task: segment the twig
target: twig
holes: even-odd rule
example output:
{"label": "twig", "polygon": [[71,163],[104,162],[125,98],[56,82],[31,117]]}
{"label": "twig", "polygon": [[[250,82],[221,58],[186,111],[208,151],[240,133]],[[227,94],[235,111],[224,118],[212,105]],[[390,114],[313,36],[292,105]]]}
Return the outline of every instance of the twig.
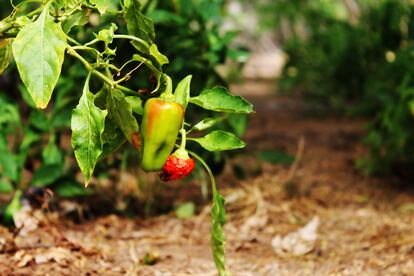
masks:
{"label": "twig", "polygon": [[290,168],[287,176],[285,180],[285,183],[287,183],[291,181],[294,177],[298,168],[300,162],[303,157],[304,150],[305,144],[305,140],[303,136],[301,136],[300,140],[299,140],[297,153],[296,153],[294,161]]}

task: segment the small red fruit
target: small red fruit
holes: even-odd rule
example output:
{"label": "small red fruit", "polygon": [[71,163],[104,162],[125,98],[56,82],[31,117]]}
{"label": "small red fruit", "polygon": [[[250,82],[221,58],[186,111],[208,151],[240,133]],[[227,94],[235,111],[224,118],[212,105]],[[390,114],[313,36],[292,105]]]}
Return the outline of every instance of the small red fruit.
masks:
{"label": "small red fruit", "polygon": [[195,166],[195,161],[189,157],[187,152],[179,148],[177,151],[170,155],[164,165],[162,170],[159,175],[161,180],[166,181],[170,181],[186,177],[192,172]]}

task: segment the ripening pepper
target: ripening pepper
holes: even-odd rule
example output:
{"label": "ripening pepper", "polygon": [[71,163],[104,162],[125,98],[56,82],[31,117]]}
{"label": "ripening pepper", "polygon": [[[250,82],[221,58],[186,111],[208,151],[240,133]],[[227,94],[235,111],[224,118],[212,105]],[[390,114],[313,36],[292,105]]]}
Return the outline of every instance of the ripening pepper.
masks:
{"label": "ripening pepper", "polygon": [[175,180],[186,177],[192,172],[195,166],[195,161],[189,157],[188,153],[182,148],[178,148],[174,153],[169,156],[162,169],[159,175],[161,180],[166,181],[170,181]]}
{"label": "ripening pepper", "polygon": [[184,115],[184,108],[179,103],[169,100],[158,98],[151,98],[145,103],[143,117],[141,127],[142,148],[141,153],[141,166],[144,171],[158,171],[162,169],[167,159],[174,147],[179,131],[182,126]]}

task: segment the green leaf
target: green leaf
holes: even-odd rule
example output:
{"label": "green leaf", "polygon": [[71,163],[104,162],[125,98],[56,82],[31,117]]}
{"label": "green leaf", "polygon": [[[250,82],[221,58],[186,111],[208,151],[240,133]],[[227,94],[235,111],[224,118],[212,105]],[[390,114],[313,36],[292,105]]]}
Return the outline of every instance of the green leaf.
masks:
{"label": "green leaf", "polygon": [[105,127],[104,131],[102,135],[103,145],[103,151],[99,158],[99,160],[101,160],[107,156],[111,154],[127,141],[122,131],[112,119],[108,116],[105,120]]}
{"label": "green leaf", "polygon": [[243,114],[239,114],[235,113],[237,114],[229,114],[228,118],[228,122],[232,129],[238,136],[242,136],[244,133],[246,129],[247,125],[247,115]]}
{"label": "green leaf", "polygon": [[108,94],[107,103],[109,115],[114,121],[121,129],[127,139],[131,142],[133,134],[138,132],[139,130],[138,124],[135,118],[132,113],[132,107],[125,98],[125,96],[119,89],[113,89]]}
{"label": "green leaf", "polygon": [[45,165],[48,165],[59,164],[63,163],[63,155],[58,146],[53,142],[49,142],[47,146],[43,149],[42,153],[42,157]]}
{"label": "green leaf", "polygon": [[[140,4],[139,0],[130,0],[125,3],[124,7],[126,11],[124,17],[127,26],[128,34],[136,36],[144,40],[149,43],[151,43],[155,36],[154,26],[151,20],[140,12]],[[142,51],[142,47],[137,47],[137,49]],[[135,42],[133,46],[137,46]]]}
{"label": "green leaf", "polygon": [[193,75],[189,75],[186,77],[178,83],[174,93],[175,98],[176,102],[180,103],[184,108],[184,109],[187,107],[189,99],[190,99],[190,87],[192,76]]}
{"label": "green leaf", "polygon": [[209,128],[213,126],[217,123],[223,120],[224,118],[220,117],[222,118],[205,118],[201,121],[199,122],[191,128],[191,131],[201,131]]}
{"label": "green leaf", "polygon": [[186,20],[178,15],[172,12],[165,10],[160,9],[156,9],[148,14],[151,19],[153,20],[154,24],[158,25],[159,24],[173,24],[182,25],[186,23]]}
{"label": "green leaf", "polygon": [[72,197],[76,197],[87,196],[93,194],[94,192],[91,188],[87,189],[81,186],[78,182],[72,181],[68,181],[57,184],[56,187],[52,190],[60,197],[65,197],[67,198]]}
{"label": "green leaf", "polygon": [[13,186],[10,182],[3,179],[0,179],[0,193],[10,193],[14,191],[14,187]]}
{"label": "green leaf", "polygon": [[22,143],[20,145],[20,151],[27,149],[29,149],[32,144],[40,140],[41,139],[40,135],[35,132],[30,130],[31,129],[25,129],[24,131],[24,135]]}
{"label": "green leaf", "polygon": [[104,29],[100,31],[99,32],[96,36],[98,39],[102,41],[107,45],[111,43],[112,43],[115,32],[118,28],[114,23],[111,23],[111,27],[110,25],[109,29]]}
{"label": "green leaf", "polygon": [[412,115],[414,116],[414,100],[411,100],[409,103],[409,107]]}
{"label": "green leaf", "polygon": [[225,238],[224,231],[223,227],[226,222],[226,216],[224,204],[224,198],[216,190],[213,194],[213,203],[211,211],[211,243],[213,259],[220,276],[224,276],[227,275],[225,265]]}
{"label": "green leaf", "polygon": [[43,165],[38,169],[35,171],[31,180],[31,185],[37,187],[44,187],[54,183],[57,180],[64,174],[64,168],[63,163],[59,163],[61,164]]}
{"label": "green leaf", "polygon": [[102,15],[108,11],[116,11],[117,7],[117,0],[90,0],[92,4],[96,5],[95,6],[98,10],[101,15]]}
{"label": "green leaf", "polygon": [[73,107],[72,108],[72,103],[71,103],[66,106],[57,110],[54,109],[51,118],[51,129],[66,129],[70,127],[70,123]]}
{"label": "green leaf", "polygon": [[19,86],[19,90],[23,99],[27,105],[28,105],[32,108],[36,108],[36,105],[30,95],[25,85],[20,84]]}
{"label": "green leaf", "polygon": [[37,129],[45,132],[49,131],[50,128],[50,124],[46,113],[38,110],[33,110],[30,114],[29,119],[30,125]]}
{"label": "green leaf", "polygon": [[150,54],[152,55],[159,64],[161,66],[165,64],[168,64],[169,62],[168,58],[166,56],[159,52],[158,48],[157,48],[156,44],[152,44],[149,49]]}
{"label": "green leaf", "polygon": [[62,65],[64,58],[64,53],[66,46],[66,37],[60,26],[54,22],[47,8],[46,8],[35,22],[27,24],[18,34],[15,39],[12,46],[13,53],[21,79],[27,88],[33,100],[38,108],[45,108],[50,100],[52,93],[60,74]]}
{"label": "green leaf", "polygon": [[0,100],[0,124],[19,125],[20,123],[20,116],[19,111],[17,106],[10,103],[4,100]]}
{"label": "green leaf", "polygon": [[4,217],[4,222],[7,224],[11,224],[13,221],[13,215],[22,207],[20,201],[21,195],[22,197],[22,192],[21,190],[17,190],[14,195],[12,200],[7,206],[4,212],[3,219]]}
{"label": "green leaf", "polygon": [[85,9],[86,10],[81,10],[74,13],[68,16],[66,20],[62,23],[62,28],[65,33],[69,33],[74,26],[83,26],[88,23],[87,10]]}
{"label": "green leaf", "polygon": [[209,151],[221,151],[237,149],[245,147],[246,144],[235,135],[231,133],[219,130],[210,133],[203,137],[199,138],[188,138],[188,140],[195,141],[199,143],[203,148]]}
{"label": "green leaf", "polygon": [[253,107],[251,103],[250,103],[240,96],[231,95],[226,88],[222,87],[215,87],[215,88],[201,92],[198,96],[190,98],[190,102],[199,106],[205,109],[215,111],[221,112],[244,113],[253,113]]}
{"label": "green leaf", "polygon": [[177,218],[183,219],[192,218],[190,217],[194,216],[195,210],[195,204],[192,202],[186,202],[188,203],[184,203],[178,206],[177,207],[175,211]]}
{"label": "green leaf", "polygon": [[13,181],[17,181],[18,177],[18,163],[15,156],[6,148],[0,150],[0,175],[8,177],[9,179]]}
{"label": "green leaf", "polygon": [[131,107],[133,112],[139,115],[142,115],[143,113],[142,99],[140,97],[136,96],[126,96],[125,98],[127,102],[128,102]]}
{"label": "green leaf", "polygon": [[95,106],[94,101],[94,95],[89,90],[89,80],[90,74],[89,74],[81,97],[76,109],[73,110],[71,122],[72,136],[72,146],[74,150],[75,156],[79,166],[85,179],[85,185],[88,184],[98,159],[102,151],[103,144],[102,139],[107,111],[102,110]]}
{"label": "green leaf", "polygon": [[286,164],[288,165],[293,163],[294,159],[294,157],[290,155],[280,151],[270,150],[265,150],[257,153],[258,157],[261,159],[270,163],[277,164]]}
{"label": "green leaf", "polygon": [[11,40],[9,39],[0,39],[0,76],[8,66],[9,64],[9,60],[11,56]]}

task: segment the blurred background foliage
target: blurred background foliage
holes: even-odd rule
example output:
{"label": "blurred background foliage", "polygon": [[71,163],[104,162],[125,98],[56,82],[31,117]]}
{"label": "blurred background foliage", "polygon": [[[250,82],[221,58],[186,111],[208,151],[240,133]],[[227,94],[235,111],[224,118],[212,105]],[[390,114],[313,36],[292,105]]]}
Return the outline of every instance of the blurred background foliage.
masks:
{"label": "blurred background foliage", "polygon": [[399,0],[285,0],[272,1],[262,0],[255,3],[257,12],[261,15],[260,29],[273,31],[288,58],[278,87],[283,91],[300,91],[307,100],[324,104],[338,115],[365,117],[370,122],[367,128],[367,134],[364,141],[369,147],[369,155],[357,160],[357,166],[366,174],[386,174],[395,173],[404,175],[409,174],[414,163],[414,120],[413,116],[414,98],[414,39],[413,1]]}

